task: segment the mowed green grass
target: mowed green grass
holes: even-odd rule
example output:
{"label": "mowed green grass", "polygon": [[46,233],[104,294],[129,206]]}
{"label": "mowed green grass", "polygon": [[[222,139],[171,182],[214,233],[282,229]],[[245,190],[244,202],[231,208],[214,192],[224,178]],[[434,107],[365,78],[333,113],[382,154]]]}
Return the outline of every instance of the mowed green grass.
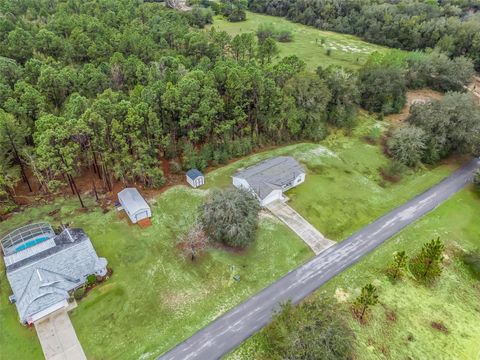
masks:
{"label": "mowed green grass", "polygon": [[[237,253],[219,249],[211,249],[195,264],[181,258],[176,248],[176,236],[191,225],[205,192],[178,185],[151,201],[154,225],[144,230],[128,224],[126,219],[120,219],[114,209],[104,215],[91,198],[86,198],[90,210],[85,213],[79,211],[75,199],[59,200],[54,203],[30,208],[12,217],[0,225],[0,233],[28,222],[48,221],[55,225],[68,222],[71,226],[83,228],[90,237],[99,255],[107,258],[115,273],[108,281],[91,291],[88,295],[70,315],[81,343],[89,359],[152,359],[188,337],[225,312],[311,257],[313,253],[289,229],[272,217],[261,217],[256,240],[253,246],[243,252]],[[8,296],[11,291],[4,272],[4,266],[0,263],[0,359],[42,359],[43,355],[34,329],[21,326],[14,306],[8,303]],[[61,210],[53,217],[47,214],[56,208]],[[242,279],[237,283],[232,277],[238,273]]]}
{"label": "mowed green grass", "polygon": [[[311,296],[312,301],[321,292],[338,299],[343,298],[345,302],[339,302],[339,306],[349,307],[351,302],[359,293],[361,287],[369,282],[378,287],[380,303],[373,308],[366,325],[361,325],[351,317],[350,323],[356,333],[356,360],[387,359],[448,359],[471,360],[478,359],[480,354],[480,284],[471,274],[460,259],[462,252],[480,249],[480,194],[469,189],[462,191],[372,252],[358,263],[337,276]],[[418,252],[423,244],[438,236],[446,245],[444,270],[438,282],[429,287],[417,284],[410,275],[400,282],[393,284],[386,276],[384,270],[391,261],[394,252],[404,250],[411,256]],[[256,359],[263,344],[261,336],[256,335],[227,357],[230,360]],[[448,329],[445,333],[433,328],[432,322],[442,323]]]}
{"label": "mowed green grass", "polygon": [[[284,18],[277,17],[247,12],[247,20],[243,22],[230,22],[220,16],[216,16],[212,26],[219,30],[225,31],[232,36],[245,32],[256,32],[260,24],[273,24],[276,29],[281,30],[285,29],[290,31],[293,35],[293,41],[288,43],[277,43],[279,47],[281,57],[285,56],[296,55],[301,59],[306,62],[308,70],[314,71],[318,66],[325,67],[332,65],[338,65],[354,69],[359,67],[366,62],[370,54],[376,51],[382,53],[390,50],[384,47],[366,42],[355,36],[320,30],[312,27],[292,22]],[[327,48],[331,51],[330,57],[327,54]]]}
{"label": "mowed green grass", "polygon": [[415,170],[407,170],[401,181],[393,184],[384,181],[380,175],[379,168],[388,164],[389,160],[385,156],[380,145],[371,145],[363,139],[375,127],[384,128],[386,124],[375,120],[363,113],[356,130],[347,137],[341,132],[334,133],[319,144],[304,143],[287,146],[256,154],[233,163],[207,175],[207,186],[225,186],[231,182],[231,175],[237,170],[273,156],[284,155],[293,156],[303,164],[307,171],[305,183],[285,193],[290,198],[289,205],[293,207],[327,237],[336,241],[340,241],[387,212],[426,190],[446,177],[458,167],[457,163],[445,164],[432,168],[426,168]]}

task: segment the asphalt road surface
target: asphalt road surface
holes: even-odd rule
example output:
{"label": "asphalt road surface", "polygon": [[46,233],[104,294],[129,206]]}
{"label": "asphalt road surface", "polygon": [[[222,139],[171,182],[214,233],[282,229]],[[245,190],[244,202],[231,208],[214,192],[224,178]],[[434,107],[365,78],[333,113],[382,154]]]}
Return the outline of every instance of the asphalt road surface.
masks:
{"label": "asphalt road surface", "polygon": [[273,312],[278,309],[280,304],[290,300],[294,303],[298,303],[333,277],[358,261],[364,256],[410,224],[435,208],[461,189],[472,180],[474,171],[480,166],[480,159],[475,159],[438,184],[401,206],[393,210],[343,241],[327,249],[308,262],[300,266],[233,309],[217,319],[171,350],[158,358],[160,360],[211,360],[218,359],[239,345],[245,340],[257,332],[270,322]]}

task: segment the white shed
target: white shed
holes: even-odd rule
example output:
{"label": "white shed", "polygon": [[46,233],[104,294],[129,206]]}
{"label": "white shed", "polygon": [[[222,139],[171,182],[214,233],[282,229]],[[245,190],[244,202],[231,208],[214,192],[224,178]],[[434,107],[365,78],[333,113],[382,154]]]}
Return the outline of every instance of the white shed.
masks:
{"label": "white shed", "polygon": [[205,184],[205,178],[203,174],[197,169],[192,169],[186,172],[186,179],[189,184],[193,187],[196,188],[200,186]]}
{"label": "white shed", "polygon": [[118,198],[121,205],[127,214],[131,221],[134,224],[143,219],[151,217],[151,209],[147,203],[141,195],[136,188],[126,188],[118,193]]}

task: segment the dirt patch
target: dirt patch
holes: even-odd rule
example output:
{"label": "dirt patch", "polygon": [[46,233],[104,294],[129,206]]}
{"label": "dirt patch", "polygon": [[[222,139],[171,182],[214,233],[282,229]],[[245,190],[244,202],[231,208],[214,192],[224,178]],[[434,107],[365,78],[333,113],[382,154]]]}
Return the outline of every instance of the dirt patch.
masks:
{"label": "dirt patch", "polygon": [[390,323],[395,323],[397,320],[397,314],[392,310],[388,310],[385,312],[386,320]]}
{"label": "dirt patch", "polygon": [[443,323],[439,322],[432,321],[431,323],[431,327],[445,334],[448,334],[449,332],[445,325]]}
{"label": "dirt patch", "polygon": [[412,105],[420,103],[425,103],[441,99],[444,95],[441,93],[433,90],[427,89],[421,89],[419,90],[412,90],[407,92],[407,101],[402,111],[398,114],[389,115],[387,118],[391,123],[396,124],[402,123],[408,118],[410,109]]}
{"label": "dirt patch", "polygon": [[343,288],[336,288],[334,296],[339,303],[343,303],[348,301],[348,299],[350,296],[350,294],[342,289]]}

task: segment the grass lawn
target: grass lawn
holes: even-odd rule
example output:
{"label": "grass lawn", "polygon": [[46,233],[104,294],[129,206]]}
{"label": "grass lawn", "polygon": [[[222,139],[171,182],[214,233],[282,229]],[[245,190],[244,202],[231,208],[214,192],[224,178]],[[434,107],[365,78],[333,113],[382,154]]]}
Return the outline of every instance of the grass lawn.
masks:
{"label": "grass lawn", "polygon": [[364,114],[360,120],[360,124],[350,136],[346,136],[339,132],[332,134],[320,144],[298,144],[259,153],[228,165],[207,175],[206,182],[208,186],[225,186],[231,182],[230,176],[238,169],[275,155],[290,155],[302,162],[307,170],[306,182],[298,187],[290,190],[286,193],[290,200],[289,204],[308,220],[329,239],[340,241],[383,214],[424,191],[444,178],[457,168],[459,164],[447,164],[415,171],[408,171],[401,181],[395,184],[387,183],[380,177],[379,168],[390,161],[384,156],[381,145],[372,145],[364,141],[363,137],[371,132],[372,127],[383,127],[387,123],[379,122]]}
{"label": "grass lawn", "polygon": [[[364,284],[371,282],[378,287],[380,304],[375,306],[366,325],[360,325],[355,319],[350,321],[357,338],[357,359],[460,359],[469,360],[478,359],[480,352],[480,302],[480,283],[472,277],[459,258],[461,251],[480,249],[480,195],[470,190],[464,190],[381,246],[358,263],[333,279],[319,290],[337,298],[347,298],[347,303],[339,303],[339,306],[348,306],[348,301],[355,297]],[[391,260],[393,252],[404,250],[410,255],[415,254],[424,243],[438,236],[446,243],[445,262],[445,269],[437,283],[431,287],[420,286],[409,277],[396,284],[392,284],[384,274],[384,270]],[[259,349],[262,345],[260,336],[255,336],[226,358],[231,360],[248,359],[255,359]],[[442,323],[448,331],[442,332],[432,327],[431,322]]]}
{"label": "grass lawn", "polygon": [[[288,43],[278,43],[280,52],[280,56],[296,55],[306,62],[308,70],[314,71],[318,66],[325,67],[332,65],[339,65],[351,68],[358,68],[366,61],[370,54],[376,51],[381,52],[388,51],[388,48],[366,42],[355,36],[320,30],[312,27],[292,22],[284,18],[265,15],[249,12],[247,12],[247,20],[243,22],[230,22],[220,16],[215,16],[213,26],[219,30],[223,30],[233,36],[243,32],[256,32],[260,24],[270,23],[274,25],[276,29],[281,30],[286,29],[291,31],[293,35],[293,41]],[[330,56],[326,56],[327,49],[331,50]]]}
{"label": "grass lawn", "polygon": [[[177,234],[188,227],[205,192],[177,185],[152,201],[153,225],[146,229],[128,225],[126,219],[120,219],[114,210],[104,214],[95,205],[92,199],[87,199],[90,210],[86,213],[78,211],[78,204],[75,199],[59,200],[51,204],[30,208],[12,217],[0,225],[0,233],[30,221],[46,220],[55,225],[68,222],[73,226],[82,227],[90,237],[99,255],[106,257],[114,271],[113,278],[91,291],[88,295],[70,315],[82,345],[89,359],[151,359],[172,347],[210,322],[215,318],[269,284],[313,255],[303,242],[276,220],[269,217],[262,217],[255,244],[243,253],[236,253],[212,249],[197,263],[193,264],[183,259],[175,248]],[[34,330],[20,326],[15,308],[7,302],[11,291],[4,272],[4,266],[0,263],[0,359],[42,359],[43,355]],[[47,214],[56,208],[61,210],[53,217]],[[238,283],[232,279],[237,273],[242,277]]]}

